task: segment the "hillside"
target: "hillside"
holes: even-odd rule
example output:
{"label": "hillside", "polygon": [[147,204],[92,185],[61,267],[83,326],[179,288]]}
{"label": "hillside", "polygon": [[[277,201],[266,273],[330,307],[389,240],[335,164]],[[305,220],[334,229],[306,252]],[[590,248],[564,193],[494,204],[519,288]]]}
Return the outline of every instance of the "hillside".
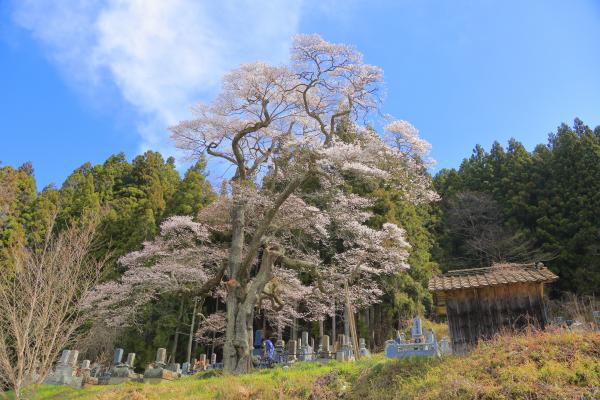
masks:
{"label": "hillside", "polygon": [[290,368],[262,370],[243,376],[222,376],[211,371],[175,382],[156,385],[132,384],[113,386],[98,386],[79,391],[61,387],[42,386],[34,399],[133,399],[137,400],[170,399],[361,399],[565,399],[596,398],[600,396],[600,333],[543,332],[516,336],[505,336],[480,346],[467,357],[450,357],[440,360],[425,359],[395,360],[385,359],[380,355],[355,363],[321,365],[314,363],[299,363]]}

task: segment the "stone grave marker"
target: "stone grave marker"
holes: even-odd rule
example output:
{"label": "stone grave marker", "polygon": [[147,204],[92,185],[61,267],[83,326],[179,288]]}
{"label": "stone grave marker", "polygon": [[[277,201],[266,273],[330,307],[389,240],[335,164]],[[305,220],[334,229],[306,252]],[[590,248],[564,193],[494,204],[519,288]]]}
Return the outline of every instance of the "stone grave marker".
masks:
{"label": "stone grave marker", "polygon": [[158,383],[164,380],[174,380],[179,378],[180,374],[167,368],[166,367],[166,348],[159,348],[157,351],[156,360],[147,367],[144,373],[143,378],[144,383]]}

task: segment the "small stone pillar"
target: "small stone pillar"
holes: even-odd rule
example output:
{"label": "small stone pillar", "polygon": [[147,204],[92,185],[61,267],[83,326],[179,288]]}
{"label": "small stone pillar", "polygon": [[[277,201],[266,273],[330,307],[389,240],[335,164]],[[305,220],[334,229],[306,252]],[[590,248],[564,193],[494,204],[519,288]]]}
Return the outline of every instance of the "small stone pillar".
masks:
{"label": "small stone pillar", "polygon": [[436,342],[434,333],[432,329],[431,329],[427,331],[426,338],[426,342],[429,343],[434,343]]}
{"label": "small stone pillar", "polygon": [[202,371],[206,370],[208,365],[207,362],[207,355],[205,354],[201,354],[199,360],[197,364]]}
{"label": "small stone pillar", "polygon": [[156,363],[162,366],[166,365],[166,349],[164,348],[160,348],[157,350],[156,359]]}
{"label": "small stone pillar", "polygon": [[91,363],[90,360],[83,360],[80,368],[82,369],[80,370],[88,370],[92,369],[90,367]]}
{"label": "small stone pillar", "polygon": [[450,354],[452,351],[449,342],[449,338],[446,336],[445,336],[441,339],[440,346],[440,351],[442,355],[446,354]]}
{"label": "small stone pillar", "polygon": [[302,339],[302,345],[307,346],[309,345],[309,338],[308,333],[309,332],[303,331],[301,341]]}
{"label": "small stone pillar", "polygon": [[363,338],[359,338],[359,354],[362,356],[370,356],[370,352],[366,347],[366,340]]}
{"label": "small stone pillar", "polygon": [[288,359],[291,363],[292,362],[296,361],[297,348],[297,344],[296,340],[291,340],[287,342],[289,343],[288,344],[287,348],[288,352]]}
{"label": "small stone pillar", "polygon": [[217,362],[217,357],[216,353],[212,353],[211,355],[210,364],[214,366]]}
{"label": "small stone pillar", "polygon": [[329,358],[330,356],[330,347],[329,336],[327,335],[323,335],[321,341],[321,348],[320,357],[323,358]]}

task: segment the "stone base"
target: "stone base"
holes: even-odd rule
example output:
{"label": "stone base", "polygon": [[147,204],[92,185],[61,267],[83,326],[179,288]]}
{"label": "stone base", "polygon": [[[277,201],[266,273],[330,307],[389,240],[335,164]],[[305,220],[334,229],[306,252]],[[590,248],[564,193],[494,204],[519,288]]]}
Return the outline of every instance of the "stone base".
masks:
{"label": "stone base", "polygon": [[43,383],[51,385],[56,385],[69,386],[78,389],[82,387],[82,383],[83,381],[82,377],[73,376],[57,375],[49,375]]}
{"label": "stone base", "polygon": [[170,370],[163,368],[147,368],[144,373],[143,378],[143,383],[157,383],[163,380],[174,380],[179,379],[180,375]]}
{"label": "stone base", "polygon": [[98,379],[99,378],[93,377],[87,377],[82,380],[82,386],[80,387],[85,388],[91,386],[97,385],[99,384]]}
{"label": "stone base", "polygon": [[127,382],[140,382],[142,381],[141,377],[137,374],[134,375],[136,376],[124,377],[110,377],[110,378],[107,383],[111,385],[115,384],[119,384]]}

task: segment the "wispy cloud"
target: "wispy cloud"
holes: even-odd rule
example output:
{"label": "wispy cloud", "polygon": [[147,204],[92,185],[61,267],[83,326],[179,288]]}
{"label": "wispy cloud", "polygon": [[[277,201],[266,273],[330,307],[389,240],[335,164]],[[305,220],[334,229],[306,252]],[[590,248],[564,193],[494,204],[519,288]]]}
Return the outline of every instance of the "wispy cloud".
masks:
{"label": "wispy cloud", "polygon": [[216,91],[223,73],[242,62],[259,59],[278,63],[286,61],[290,37],[297,32],[302,8],[301,0],[240,0],[199,1],[195,0],[61,0],[20,0],[14,3],[14,21],[37,38],[66,79],[81,90],[99,92],[106,83],[116,87],[122,97],[138,111],[138,129],[141,139],[140,149],[152,148],[171,153],[166,127],[187,116],[189,108],[197,100],[210,98]]}

